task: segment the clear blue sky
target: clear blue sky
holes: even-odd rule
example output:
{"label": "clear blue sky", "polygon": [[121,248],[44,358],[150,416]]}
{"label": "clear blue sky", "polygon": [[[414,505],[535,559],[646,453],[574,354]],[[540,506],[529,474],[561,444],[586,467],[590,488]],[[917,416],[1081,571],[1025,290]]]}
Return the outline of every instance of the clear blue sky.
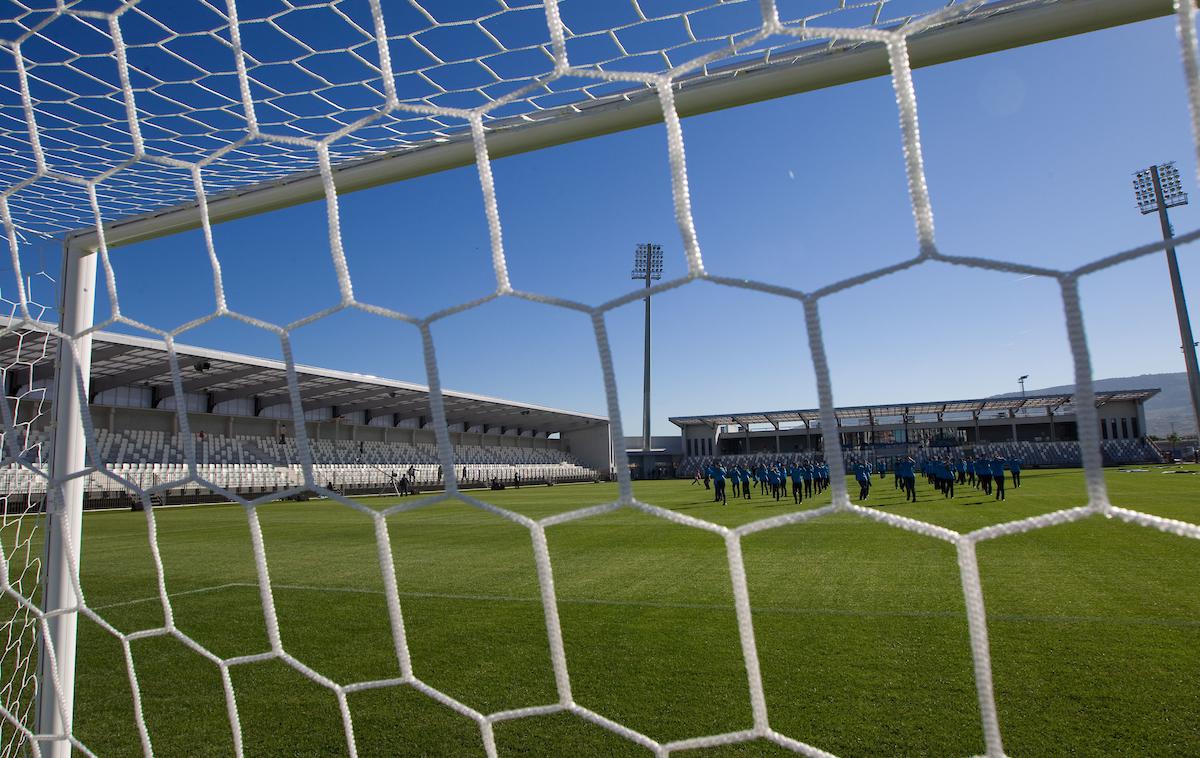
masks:
{"label": "clear blue sky", "polygon": [[[922,137],[940,247],[945,252],[1068,267],[1158,238],[1157,220],[1137,214],[1130,189],[1131,172],[1155,162],[1178,160],[1188,187],[1195,191],[1195,156],[1172,20],[1166,19],[916,71]],[[917,246],[905,182],[895,102],[889,80],[881,79],[688,119],[684,123],[691,192],[706,269],[713,274],[757,279],[805,290],[912,256]],[[1057,287],[1053,282],[933,264],[831,296],[821,306],[837,404],[848,404],[979,396],[1015,390],[1018,374],[1030,374],[1030,388],[1073,381]],[[510,274],[516,288],[597,303],[627,291],[634,246],[642,240],[663,244],[668,278],[687,270],[672,210],[663,127],[657,126],[494,162]],[[654,299],[654,433],[674,433],[670,415],[815,406],[817,399],[800,305],[793,301],[698,282]],[[342,197],[342,230],[357,297],[418,315],[490,293],[495,285],[477,175],[472,167]],[[507,298],[436,324],[434,331],[444,386],[576,410],[606,413],[596,348],[586,317]],[[220,225],[214,229],[231,308],[281,324],[337,302],[323,207],[316,204]],[[1160,254],[1087,278],[1081,289],[1097,377],[1183,370],[1165,264]],[[113,251],[126,314],[168,329],[213,309],[211,279],[198,232]],[[416,329],[360,313],[341,313],[294,333],[297,361],[424,383],[426,378]],[[641,301],[608,315],[627,434],[641,431]],[[224,320],[186,334],[180,341],[278,358],[278,345],[272,335]],[[1200,271],[1193,247],[1180,250],[1192,306],[1200,309]],[[1193,205],[1173,212],[1178,232],[1200,225]]]}

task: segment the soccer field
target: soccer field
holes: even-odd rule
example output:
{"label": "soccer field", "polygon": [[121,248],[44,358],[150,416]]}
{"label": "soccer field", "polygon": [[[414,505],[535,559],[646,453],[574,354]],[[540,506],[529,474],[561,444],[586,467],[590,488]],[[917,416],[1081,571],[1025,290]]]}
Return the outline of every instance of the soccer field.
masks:
{"label": "soccer field", "polygon": [[[789,737],[844,755],[969,755],[984,752],[958,567],[952,545],[845,514],[745,537],[744,554],[771,727]],[[1200,543],[1113,520],[1092,519],[979,544],[1000,721],[1008,755],[1200,755]],[[723,541],[715,535],[625,510],[547,529],[574,701],[599,714],[663,742],[748,728],[753,724]],[[388,523],[412,668],[420,680],[483,713],[558,702],[528,530],[455,500],[393,516]],[[339,684],[400,677],[371,519],[334,502],[268,504],[259,509],[283,645],[299,661]],[[246,514],[238,505],[157,510],[157,536],[176,626],[219,657],[251,655],[269,651]],[[130,642],[154,752],[161,755],[229,755],[234,747],[218,668],[171,637],[158,636]],[[232,667],[246,755],[335,755],[347,750],[336,697],[277,660]],[[82,578],[88,604],[124,633],[164,625],[143,513],[108,512],[85,515]],[[409,686],[350,693],[355,738],[361,755],[482,755],[477,724]],[[870,504],[961,531],[1084,503],[1081,471],[1029,471],[1001,505],[966,487],[950,502],[920,482],[921,503],[905,504],[889,478],[875,481]],[[81,620],[76,734],[101,756],[141,753],[121,643],[87,619]],[[649,751],[569,714],[500,721],[494,730],[501,755],[646,755]],[[1200,521],[1200,478],[1151,471],[1107,474],[1113,503],[1176,519]],[[795,509],[763,496],[714,507],[703,489],[682,480],[634,484],[639,499],[722,524],[735,525]],[[535,518],[615,499],[616,485],[583,485],[488,492],[480,498]],[[771,744],[750,743],[699,753],[715,755],[783,754]],[[398,501],[375,498],[362,501],[379,508]]]}

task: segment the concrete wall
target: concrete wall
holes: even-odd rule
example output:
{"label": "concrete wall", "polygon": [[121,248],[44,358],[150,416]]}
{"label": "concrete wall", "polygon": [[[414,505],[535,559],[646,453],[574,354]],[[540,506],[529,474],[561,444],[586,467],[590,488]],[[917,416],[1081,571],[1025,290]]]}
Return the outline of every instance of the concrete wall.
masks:
{"label": "concrete wall", "polygon": [[599,422],[584,429],[562,433],[561,438],[565,449],[576,457],[586,466],[594,469],[602,474],[609,475],[613,470],[613,447],[610,427],[607,422]]}
{"label": "concrete wall", "polygon": [[[675,435],[669,436],[652,436],[651,441],[651,450],[662,450],[671,455],[678,455],[682,453],[682,437]],[[627,436],[625,439],[625,446],[626,450],[641,450],[643,441],[641,437],[633,437]]]}
{"label": "concrete wall", "polygon": [[687,426],[682,429],[681,442],[682,455],[687,456],[701,456],[717,454],[718,450],[718,433],[716,429],[706,426]]}
{"label": "concrete wall", "polygon": [[1127,401],[1125,402],[1111,402],[1101,406],[1097,410],[1103,426],[1102,439],[1125,439],[1142,437],[1147,434],[1143,405]]}

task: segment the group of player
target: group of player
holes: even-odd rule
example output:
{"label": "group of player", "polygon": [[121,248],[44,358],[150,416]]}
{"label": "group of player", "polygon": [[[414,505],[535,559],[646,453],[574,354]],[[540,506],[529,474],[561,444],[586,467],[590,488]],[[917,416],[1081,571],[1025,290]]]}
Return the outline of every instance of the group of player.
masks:
{"label": "group of player", "polygon": [[[713,501],[728,504],[727,487],[731,488],[733,497],[750,500],[755,483],[762,495],[768,495],[777,501],[787,497],[790,479],[793,501],[798,504],[830,487],[829,466],[822,461],[802,460],[780,462],[725,466],[719,461],[713,461],[697,468],[692,484],[713,490]],[[1012,475],[1012,487],[1020,488],[1023,461],[1019,458],[983,455],[969,458],[930,457],[918,464],[912,457],[894,459],[891,466],[895,488],[904,492],[906,502],[917,502],[916,481],[918,472],[945,498],[954,498],[956,485],[973,487],[999,501],[1006,500],[1006,470]],[[883,479],[888,471],[888,461],[880,461],[877,469],[867,460],[851,461],[851,470],[859,487],[859,501],[867,501],[875,472]]]}
{"label": "group of player", "polygon": [[753,468],[736,464],[728,468],[717,461],[696,469],[693,485],[703,484],[705,488],[713,490],[713,501],[728,505],[727,484],[735,498],[751,499],[753,487],[757,484],[761,495],[773,497],[777,501],[787,497],[789,480],[794,503],[798,504],[829,487],[830,477],[828,466],[820,461],[801,461],[790,462],[780,461],[770,465],[762,463]]}
{"label": "group of player", "polygon": [[[934,457],[928,458],[918,465],[911,457],[897,459],[894,464],[894,487],[905,492],[907,502],[917,500],[915,487],[916,475],[918,470],[944,498],[954,498],[956,485],[969,485],[1000,501],[1006,500],[1006,470],[1011,474],[1014,488],[1021,487],[1022,459],[983,455],[969,458]],[[866,499],[869,489],[870,465],[860,463],[855,466],[856,477],[860,483],[860,500]],[[865,470],[867,482],[863,484],[860,468]],[[886,461],[881,466],[881,477],[886,471]]]}
{"label": "group of player", "polygon": [[942,493],[944,498],[955,497],[955,485],[968,485],[980,490],[986,495],[994,495],[994,500],[1006,500],[1006,469],[1012,478],[1012,487],[1020,488],[1023,459],[987,455],[973,458],[931,458],[922,463],[922,472],[936,489]]}

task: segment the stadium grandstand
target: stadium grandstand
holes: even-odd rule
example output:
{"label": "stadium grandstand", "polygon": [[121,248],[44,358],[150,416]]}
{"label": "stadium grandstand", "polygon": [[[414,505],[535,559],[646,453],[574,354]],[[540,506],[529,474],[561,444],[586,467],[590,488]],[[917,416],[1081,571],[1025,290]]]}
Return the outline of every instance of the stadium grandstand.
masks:
{"label": "stadium grandstand", "polygon": [[[88,396],[93,435],[88,439],[89,463],[95,469],[87,478],[85,507],[140,506],[129,484],[155,492],[155,504],[225,500],[228,496],[193,482],[172,489],[161,486],[186,477],[185,435],[180,432],[179,407],[186,412],[199,478],[229,492],[251,498],[304,485],[302,451],[298,445],[286,366],[283,362],[175,344],[182,394],[176,393],[168,350],[161,341],[99,331],[94,335]],[[402,478],[415,490],[440,487],[442,476],[429,410],[429,388],[383,378],[297,365],[297,385],[316,484],[349,494],[395,493]],[[607,418],[445,390],[442,394],[460,487],[489,486],[493,483],[555,483],[608,478],[613,464]],[[0,336],[0,362],[10,412],[17,421],[19,459],[0,469],[4,490],[25,496],[8,500],[8,507],[27,507],[44,496],[51,435],[49,406],[54,396],[56,339],[40,331],[25,329]]]}
{"label": "stadium grandstand", "polygon": [[[836,407],[837,430],[849,463],[858,458],[885,460],[908,455],[920,460],[931,451],[955,448],[968,454],[983,453],[1020,458],[1030,467],[1075,467],[1082,466],[1074,397],[1072,393],[1062,393],[914,403]],[[820,455],[824,438],[819,409],[808,409],[673,417],[669,420],[680,428],[683,456],[676,475],[691,476],[700,462],[718,457],[731,460]],[[1144,405],[1159,389],[1138,389],[1095,393],[1102,451],[1106,465],[1162,462],[1162,455],[1144,435],[1146,427]]]}

